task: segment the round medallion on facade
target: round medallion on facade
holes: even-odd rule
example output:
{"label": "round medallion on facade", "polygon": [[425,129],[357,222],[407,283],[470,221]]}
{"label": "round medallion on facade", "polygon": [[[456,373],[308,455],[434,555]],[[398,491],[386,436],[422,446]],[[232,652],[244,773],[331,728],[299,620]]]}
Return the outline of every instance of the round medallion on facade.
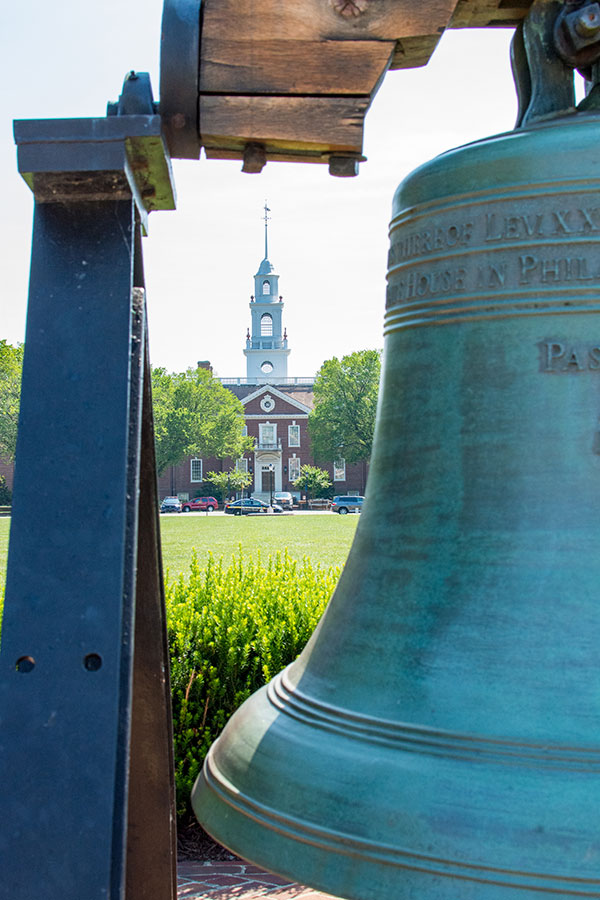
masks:
{"label": "round medallion on facade", "polygon": [[274,409],[275,405],[275,401],[271,396],[267,394],[263,398],[260,403],[261,409],[268,413]]}

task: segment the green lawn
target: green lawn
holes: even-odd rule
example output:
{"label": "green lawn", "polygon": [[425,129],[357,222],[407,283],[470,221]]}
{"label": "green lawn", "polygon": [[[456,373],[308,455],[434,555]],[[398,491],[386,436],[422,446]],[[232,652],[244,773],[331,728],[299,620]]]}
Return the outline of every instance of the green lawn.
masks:
{"label": "green lawn", "polygon": [[[322,566],[343,565],[347,557],[359,517],[358,515],[340,516],[332,514],[316,515],[302,514],[262,517],[243,517],[181,514],[160,516],[164,568],[171,580],[182,572],[186,573],[189,566],[192,548],[196,549],[201,565],[209,552],[228,561],[241,548],[244,555],[254,555],[258,549],[264,557],[287,548],[291,557],[300,560],[305,556]],[[1,517],[0,522],[0,584],[4,584],[10,519]]]}

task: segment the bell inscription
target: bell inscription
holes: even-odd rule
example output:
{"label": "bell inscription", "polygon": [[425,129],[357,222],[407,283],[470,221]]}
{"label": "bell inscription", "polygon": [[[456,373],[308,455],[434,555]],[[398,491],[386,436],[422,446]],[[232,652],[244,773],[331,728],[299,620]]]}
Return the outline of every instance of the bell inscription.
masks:
{"label": "bell inscription", "polygon": [[552,340],[540,342],[540,371],[559,374],[589,371],[600,371],[600,345],[574,345],[566,341]]}
{"label": "bell inscription", "polygon": [[[409,209],[392,222],[386,309],[396,314],[403,306],[414,311],[414,315],[403,314],[398,324],[407,325],[443,324],[465,316],[490,315],[504,316],[514,312],[550,311],[561,305],[561,300],[548,294],[541,305],[527,305],[532,292],[546,285],[588,289],[600,284],[600,256],[597,251],[600,238],[600,207],[588,198],[596,196],[596,186],[583,184],[578,194],[555,187],[548,191],[536,186],[519,191],[513,190],[510,196],[494,194],[471,197],[467,216],[459,218],[469,196],[447,197],[436,209],[433,205],[423,214],[415,215]],[[595,303],[594,295],[588,294],[585,303]],[[492,309],[488,303],[493,297],[498,305]]]}

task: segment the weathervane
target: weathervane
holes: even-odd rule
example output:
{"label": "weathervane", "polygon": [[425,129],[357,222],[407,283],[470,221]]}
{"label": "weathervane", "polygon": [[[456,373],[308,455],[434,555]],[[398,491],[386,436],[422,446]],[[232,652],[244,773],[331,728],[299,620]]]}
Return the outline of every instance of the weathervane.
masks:
{"label": "weathervane", "polygon": [[267,200],[265,198],[264,212],[265,234],[265,259],[268,259],[268,223],[270,219],[269,213],[270,209],[267,204]]}

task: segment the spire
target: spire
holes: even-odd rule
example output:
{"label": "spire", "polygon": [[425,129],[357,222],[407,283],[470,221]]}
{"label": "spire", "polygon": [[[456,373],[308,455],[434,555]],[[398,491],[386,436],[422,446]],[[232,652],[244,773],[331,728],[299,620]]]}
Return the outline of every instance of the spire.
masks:
{"label": "spire", "polygon": [[253,379],[261,379],[256,383],[274,382],[278,379],[287,377],[287,358],[290,351],[287,345],[287,335],[283,338],[283,302],[279,290],[279,277],[268,257],[268,227],[270,219],[270,209],[265,198],[262,217],[264,222],[264,256],[254,277],[254,292],[250,301],[251,319],[251,328],[246,337],[246,346],[243,352],[247,358],[247,377]]}
{"label": "spire", "polygon": [[270,218],[268,214],[270,210],[267,204],[267,200],[265,198],[264,212],[265,234],[265,259],[268,259],[268,222]]}
{"label": "spire", "polygon": [[[272,273],[275,270],[268,258],[268,223],[271,217],[269,215],[270,209],[265,199],[264,208],[264,213],[263,217],[264,221],[265,237],[265,245],[264,258],[260,264],[257,275],[263,275]],[[261,291],[260,287],[257,286],[256,292],[256,296],[260,295]]]}

